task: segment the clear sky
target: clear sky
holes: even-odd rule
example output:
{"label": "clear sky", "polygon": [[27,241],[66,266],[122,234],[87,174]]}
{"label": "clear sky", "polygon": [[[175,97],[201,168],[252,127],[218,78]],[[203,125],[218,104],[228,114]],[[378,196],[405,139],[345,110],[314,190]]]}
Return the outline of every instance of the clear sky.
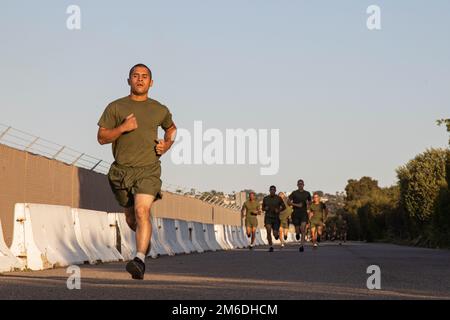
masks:
{"label": "clear sky", "polygon": [[[8,1],[2,0],[0,6],[0,100],[1,122],[112,162],[110,146],[99,146],[96,140],[97,121],[106,105],[111,101],[128,94],[127,73],[132,64],[143,61],[152,68],[155,84],[150,96],[169,106],[177,126],[192,130],[194,120],[202,120],[204,128],[245,128],[280,129],[280,170],[276,176],[259,176],[259,165],[208,166],[204,165],[174,165],[167,154],[163,160],[163,182],[205,190],[214,189],[228,192],[248,188],[266,192],[272,183],[282,190],[294,189],[297,178],[304,178],[307,189],[334,192],[344,188],[348,179],[367,175],[379,180],[382,187],[396,182],[395,169],[429,147],[446,147],[448,139],[444,128],[435,126],[436,119],[450,116],[450,0],[419,1],[337,0],[323,1],[197,1]],[[81,30],[71,31],[66,28],[66,8],[72,3],[81,7]],[[366,28],[367,7],[373,3],[381,7],[381,30],[371,31]]]}

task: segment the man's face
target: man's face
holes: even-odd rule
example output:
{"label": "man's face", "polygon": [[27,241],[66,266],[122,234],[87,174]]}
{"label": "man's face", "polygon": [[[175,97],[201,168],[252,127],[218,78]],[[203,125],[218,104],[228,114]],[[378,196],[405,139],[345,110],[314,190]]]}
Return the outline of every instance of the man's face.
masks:
{"label": "man's face", "polygon": [[300,190],[303,190],[304,186],[304,182],[302,181],[298,181],[297,185]]}
{"label": "man's face", "polygon": [[153,84],[153,80],[150,77],[149,71],[144,67],[136,67],[132,72],[129,79],[128,80],[128,84],[130,85],[131,91],[133,94],[138,95],[147,95],[150,88]]}
{"label": "man's face", "polygon": [[250,193],[250,195],[249,196],[251,201],[253,201],[255,198],[255,194],[254,193]]}
{"label": "man's face", "polygon": [[270,195],[273,196],[276,194],[276,189],[277,188],[274,187],[270,188],[269,192],[270,190]]}

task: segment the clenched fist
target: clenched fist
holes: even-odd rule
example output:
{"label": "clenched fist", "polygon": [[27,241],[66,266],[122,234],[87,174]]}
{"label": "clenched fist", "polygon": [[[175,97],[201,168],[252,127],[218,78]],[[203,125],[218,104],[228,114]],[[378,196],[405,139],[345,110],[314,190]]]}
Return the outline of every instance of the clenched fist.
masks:
{"label": "clenched fist", "polygon": [[156,152],[157,155],[160,156],[164,154],[170,147],[169,143],[164,140],[160,139],[161,140],[155,140],[155,141],[157,144],[155,148]]}
{"label": "clenched fist", "polygon": [[133,113],[129,115],[128,115],[124,121],[121,126],[123,132],[130,132],[138,128],[138,126],[136,118]]}

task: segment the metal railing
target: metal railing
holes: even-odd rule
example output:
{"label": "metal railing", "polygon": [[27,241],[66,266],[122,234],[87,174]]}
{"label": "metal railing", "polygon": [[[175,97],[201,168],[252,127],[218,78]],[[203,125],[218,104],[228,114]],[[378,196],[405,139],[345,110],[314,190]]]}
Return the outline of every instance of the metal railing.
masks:
{"label": "metal railing", "polygon": [[[111,163],[73,149],[67,146],[56,143],[34,135],[0,123],[0,143],[19,150],[28,152],[46,157],[50,159],[60,161],[64,163],[97,172],[106,175],[110,167]],[[207,203],[235,210],[241,209],[234,203],[233,199],[228,199],[215,195],[213,196],[206,193],[194,191],[194,189],[165,183],[162,190],[169,192],[195,198]]]}
{"label": "metal railing", "polygon": [[0,123],[0,143],[22,151],[25,151],[47,157],[47,158],[60,161],[69,165],[73,165],[79,167],[104,174],[108,172],[111,163],[105,161],[73,149],[67,146],[58,144],[54,142],[45,139]]}

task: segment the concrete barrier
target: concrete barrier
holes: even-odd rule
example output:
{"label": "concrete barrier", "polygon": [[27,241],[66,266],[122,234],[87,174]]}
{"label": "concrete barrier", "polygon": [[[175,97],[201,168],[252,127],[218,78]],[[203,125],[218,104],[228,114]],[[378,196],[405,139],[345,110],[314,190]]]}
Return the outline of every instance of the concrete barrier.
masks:
{"label": "concrete barrier", "polygon": [[174,253],[177,254],[185,253],[185,251],[178,241],[177,237],[175,224],[173,219],[160,218],[156,218],[158,225],[159,234],[160,238],[164,239],[164,242],[168,244]]}
{"label": "concrete barrier", "polygon": [[261,240],[263,241],[264,245],[268,245],[267,234],[267,230],[264,228],[260,228],[259,231],[260,229]]}
{"label": "concrete barrier", "polygon": [[262,235],[261,230],[263,229],[257,228],[256,231],[255,236],[256,240],[255,238],[255,244],[258,245],[265,245],[265,243],[262,238]]}
{"label": "concrete barrier", "polygon": [[192,242],[192,236],[189,234],[193,231],[190,231],[188,226],[188,222],[183,220],[175,220],[175,225],[177,232],[177,237],[178,241],[184,248],[186,253],[190,253],[195,252],[197,251],[195,247]]}
{"label": "concrete barrier", "polygon": [[2,225],[0,219],[0,272],[7,272],[12,271],[23,268],[23,265],[20,260],[15,257],[9,249],[6,244],[4,240]]}
{"label": "concrete barrier", "polygon": [[228,225],[226,225],[224,226],[226,233],[226,237],[227,241],[233,249],[239,248],[239,245],[235,237],[235,232],[233,232],[232,226]]}
{"label": "concrete barrier", "polygon": [[74,227],[74,223],[70,207],[64,206],[19,203],[15,205],[14,216],[14,222],[13,241],[11,247],[11,252],[22,261],[25,267],[34,270],[40,270],[83,263],[89,261],[89,258],[78,243]]}
{"label": "concrete barrier", "polygon": [[160,231],[159,232],[160,227],[156,218],[152,216],[151,221],[152,219],[152,236],[151,241],[152,249],[153,247],[158,254],[159,255],[168,255],[172,256],[175,255],[171,248],[164,240],[165,239],[161,239],[159,235]]}
{"label": "concrete barrier", "polygon": [[246,246],[242,239],[242,230],[237,226],[232,226],[232,229],[233,235],[235,238],[236,243],[238,244],[238,248],[242,248],[246,247]]}
{"label": "concrete barrier", "polygon": [[122,261],[125,260],[116,248],[115,237],[112,237],[110,225],[107,212],[73,208],[72,212],[74,223],[75,232],[78,242],[85,253],[88,255],[90,263]]}
{"label": "concrete barrier", "polygon": [[243,246],[241,242],[239,241],[237,232],[236,231],[236,226],[227,226],[228,230],[229,239],[228,240],[232,242],[234,248],[242,248]]}
{"label": "concrete barrier", "polygon": [[199,253],[206,252],[204,251],[209,251],[210,249],[205,240],[205,238],[203,228],[201,223],[195,222],[188,222],[188,226],[192,231],[192,241],[195,247]]}
{"label": "concrete barrier", "polygon": [[246,230],[246,228],[244,227],[238,227],[238,232],[240,233],[240,237],[242,244],[243,242],[244,247],[248,247],[249,246],[251,242],[251,238],[247,237]]}
{"label": "concrete barrier", "polygon": [[215,231],[214,226],[213,224],[203,224],[203,228],[206,242],[212,251],[222,250],[221,246],[219,244],[216,239]]}
{"label": "concrete barrier", "polygon": [[217,225],[214,225],[215,236],[218,243],[223,250],[228,250],[232,249],[231,245],[228,243],[226,238],[224,225],[220,225],[216,224]]}
{"label": "concrete barrier", "polygon": [[135,234],[128,226],[126,222],[126,218],[124,213],[108,213],[110,225],[115,224],[116,227],[113,230],[111,236],[115,238],[115,243],[120,245],[120,252],[124,260],[128,261],[134,258],[136,246],[135,241]]}

